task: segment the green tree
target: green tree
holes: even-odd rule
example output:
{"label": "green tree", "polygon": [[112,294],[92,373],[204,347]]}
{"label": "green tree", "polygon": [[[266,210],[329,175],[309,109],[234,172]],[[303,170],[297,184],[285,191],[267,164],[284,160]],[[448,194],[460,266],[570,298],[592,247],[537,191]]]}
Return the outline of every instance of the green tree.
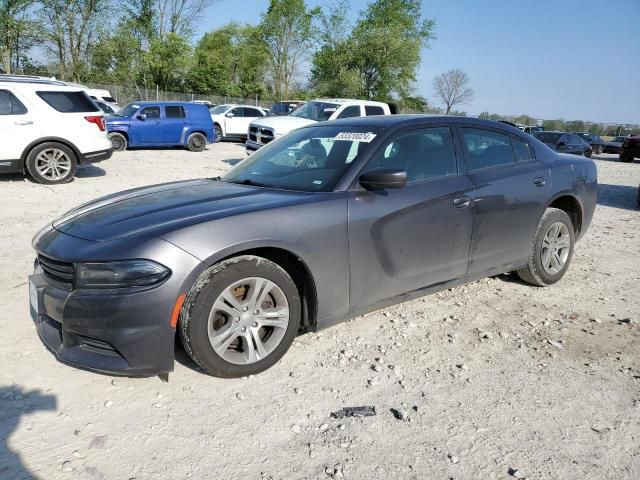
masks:
{"label": "green tree", "polygon": [[271,0],[267,12],[263,15],[259,26],[261,38],[265,45],[268,53],[268,75],[271,82],[275,97],[280,99],[288,96],[294,87],[302,66],[309,58],[314,39],[313,21],[320,13],[320,8],[309,9],[304,0]]}
{"label": "green tree", "polygon": [[179,89],[184,86],[184,81],[189,65],[191,50],[191,46],[186,38],[175,33],[169,33],[163,38],[154,38],[151,42],[148,57],[148,66],[150,75],[153,83],[165,90]]}
{"label": "green tree", "polygon": [[[434,36],[433,32],[435,25],[434,20],[422,19],[420,0],[375,0],[361,14],[352,33],[348,38],[330,42],[323,38],[324,42],[313,58],[312,83],[322,94],[334,96],[345,95],[378,100],[389,101],[396,97],[409,97],[421,58],[421,51]],[[344,12],[339,10],[333,15],[339,19],[343,18]]]}
{"label": "green tree", "polygon": [[23,63],[30,62],[28,53],[36,44],[40,37],[41,25],[33,18],[32,11],[34,0],[0,0],[0,62],[3,66],[6,73],[19,72]]}
{"label": "green tree", "polygon": [[205,93],[213,92],[227,96],[240,96],[245,97],[263,94],[265,89],[263,81],[268,60],[268,52],[260,37],[260,32],[258,28],[248,25],[239,25],[235,23],[230,23],[212,32],[207,33],[203,36],[195,47],[193,63],[189,76],[189,84],[195,91]]}
{"label": "green tree", "polygon": [[585,130],[585,124],[583,121],[579,120],[572,120],[574,121],[570,121],[566,122],[565,127],[566,131],[573,132],[584,132]]}

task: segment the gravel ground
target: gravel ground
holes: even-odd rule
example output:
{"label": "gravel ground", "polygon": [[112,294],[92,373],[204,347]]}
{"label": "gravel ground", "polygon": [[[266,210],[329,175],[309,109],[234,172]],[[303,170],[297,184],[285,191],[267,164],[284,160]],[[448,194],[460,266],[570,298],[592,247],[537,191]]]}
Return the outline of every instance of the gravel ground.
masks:
{"label": "gravel ground", "polygon": [[[300,336],[281,362],[260,376],[226,381],[205,375],[178,349],[176,367],[167,384],[158,378],[119,378],[82,371],[58,363],[40,342],[29,317],[26,279],[32,268],[31,236],[46,222],[74,206],[98,196],[141,185],[219,174],[244,156],[242,146],[224,142],[198,154],[177,150],[124,152],[101,164],[81,168],[73,184],[47,187],[17,177],[0,177],[0,309],[4,326],[0,346],[0,479],[231,479],[424,478],[639,479],[640,473],[640,303],[636,292],[640,278],[640,216],[634,202],[640,177],[639,164],[622,164],[606,154],[597,158],[601,186],[599,203],[591,229],[578,246],[566,279],[552,288],[532,288],[509,276],[487,279],[370,314],[318,333]],[[332,419],[329,414],[344,406],[375,405],[376,417]]]}

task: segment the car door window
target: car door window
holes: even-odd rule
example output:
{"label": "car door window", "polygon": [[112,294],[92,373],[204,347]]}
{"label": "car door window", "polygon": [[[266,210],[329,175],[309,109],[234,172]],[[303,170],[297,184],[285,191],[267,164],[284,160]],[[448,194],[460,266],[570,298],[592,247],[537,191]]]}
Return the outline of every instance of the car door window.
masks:
{"label": "car door window", "polygon": [[185,118],[185,114],[184,107],[180,106],[166,106],[165,108],[165,112],[166,118],[170,119],[176,119]]}
{"label": "car door window", "polygon": [[237,107],[233,109],[228,113],[232,113],[234,117],[238,118],[242,118],[245,116],[243,107]]}
{"label": "car door window", "polygon": [[534,159],[533,149],[530,143],[518,138],[512,137],[511,139],[517,162],[529,161]]}
{"label": "car door window", "polygon": [[361,116],[361,112],[360,107],[359,105],[353,105],[355,106],[350,106],[345,108],[338,116],[337,118],[346,118],[359,117]]}
{"label": "car door window", "polygon": [[434,127],[402,133],[384,146],[374,158],[365,171],[380,169],[401,169],[407,171],[407,182],[414,182],[452,175],[457,173],[457,166],[452,134],[448,127]]}
{"label": "car door window", "polygon": [[250,117],[252,118],[261,117],[262,115],[260,111],[256,109],[252,108],[246,108],[245,106],[244,111],[245,117]]}
{"label": "car door window", "polygon": [[367,116],[384,115],[385,113],[383,108],[379,106],[366,105],[365,108],[365,112]]}
{"label": "car door window", "polygon": [[468,166],[469,170],[476,170],[515,163],[515,158],[513,149],[508,135],[503,134],[488,130],[469,128],[463,128],[462,130],[467,157],[469,164]]}
{"label": "car door window", "polygon": [[145,115],[147,119],[159,119],[161,116],[160,111],[160,107],[158,106],[149,106],[151,107],[146,107],[141,110],[140,115]]}
{"label": "car door window", "polygon": [[0,115],[22,115],[27,113],[27,109],[18,99],[15,95],[7,90],[0,90]]}
{"label": "car door window", "polygon": [[571,142],[570,136],[568,135],[563,135],[558,141],[559,144],[563,143],[567,145],[569,145]]}

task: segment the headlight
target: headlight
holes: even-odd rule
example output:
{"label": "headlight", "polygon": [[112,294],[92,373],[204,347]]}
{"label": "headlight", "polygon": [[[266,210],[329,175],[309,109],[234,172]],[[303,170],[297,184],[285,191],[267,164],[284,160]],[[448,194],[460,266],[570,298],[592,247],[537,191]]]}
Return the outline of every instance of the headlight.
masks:
{"label": "headlight", "polygon": [[76,288],[117,288],[153,285],[162,281],[170,275],[170,270],[164,266],[150,260],[127,260],[125,261],[119,261],[100,263],[80,263],[76,264]]}

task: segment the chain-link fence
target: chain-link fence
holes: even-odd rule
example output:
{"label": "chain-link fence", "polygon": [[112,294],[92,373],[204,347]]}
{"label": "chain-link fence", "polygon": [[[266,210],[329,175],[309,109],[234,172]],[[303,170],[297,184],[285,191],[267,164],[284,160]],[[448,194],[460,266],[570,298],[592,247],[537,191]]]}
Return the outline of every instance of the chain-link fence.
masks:
{"label": "chain-link fence", "polygon": [[142,86],[100,85],[92,83],[91,88],[108,90],[121,106],[134,101],[185,101],[204,100],[209,101],[215,104],[246,104],[260,106],[268,109],[274,102],[270,99],[264,99],[257,96],[253,98],[245,98],[231,97],[212,94],[200,94],[184,92],[172,92],[163,90],[156,87],[149,88]]}

